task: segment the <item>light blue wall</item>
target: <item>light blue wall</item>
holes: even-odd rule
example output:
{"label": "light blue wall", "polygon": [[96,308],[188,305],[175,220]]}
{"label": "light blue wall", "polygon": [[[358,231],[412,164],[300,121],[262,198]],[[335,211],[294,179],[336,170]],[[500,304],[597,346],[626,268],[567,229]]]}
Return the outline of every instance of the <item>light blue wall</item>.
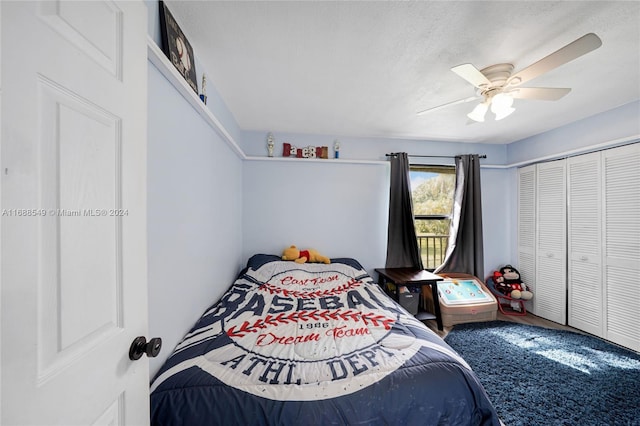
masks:
{"label": "light blue wall", "polygon": [[507,159],[509,164],[517,164],[561,157],[571,154],[610,147],[637,139],[640,135],[640,101],[636,101],[605,112],[535,136],[507,145]]}
{"label": "light blue wall", "polygon": [[511,196],[515,176],[512,169],[495,169],[481,168],[481,179],[483,223],[484,271],[486,276],[505,264],[512,263],[511,255],[513,242],[516,235],[516,222],[513,220],[511,206],[518,201]]}
{"label": "light blue wall", "polygon": [[314,248],[329,257],[352,257],[358,259],[369,272],[373,274],[373,268],[385,266],[389,181],[389,167],[388,163],[376,164],[359,164],[293,161],[244,161],[243,170],[243,259],[255,253],[281,254],[284,248],[294,244],[301,248]]}
{"label": "light blue wall", "polygon": [[149,294],[149,336],[162,336],[165,346],[160,356],[151,361],[151,371],[154,373],[199,315],[218,298],[235,277],[242,265],[241,253],[242,241],[242,161],[200,117],[197,113],[178,93],[153,65],[149,63],[148,79],[149,91],[148,120],[148,268]]}
{"label": "light blue wall", "polygon": [[[384,266],[386,256],[389,186],[389,173],[385,153],[402,151],[417,155],[436,155],[451,156],[470,153],[487,154],[487,159],[481,160],[481,172],[483,207],[483,225],[485,256],[485,271],[490,271],[510,261],[512,235],[509,197],[511,185],[509,170],[490,166],[502,166],[506,160],[506,145],[456,143],[390,139],[340,138],[340,158],[345,163],[292,161],[246,161],[244,165],[243,203],[245,208],[243,214],[245,231],[243,249],[245,254],[268,249],[277,253],[289,244],[310,245],[320,251],[320,244],[329,257],[347,256],[357,258],[370,272],[375,268]],[[278,133],[273,132],[276,143],[275,156],[281,157],[283,141],[299,146],[328,146],[332,152],[334,137],[326,136]],[[265,157],[267,132],[244,132],[241,145],[248,155]],[[414,158],[410,161],[417,164],[453,164],[453,158]],[[366,165],[350,163],[348,159],[384,161],[384,165]],[[313,227],[305,224],[332,224],[330,226]],[[333,202],[337,200],[353,200],[352,204]],[[295,215],[296,209],[302,216]]]}
{"label": "light blue wall", "polygon": [[[245,262],[242,258],[242,160],[201,117],[152,63],[148,61],[148,252],[149,336],[162,336],[164,346],[159,357],[150,360],[150,372],[152,376],[205,309],[217,300],[235,278]],[[240,137],[239,127],[211,83],[207,87],[208,100],[207,107],[224,125],[228,133],[235,139]],[[160,43],[158,5],[157,1],[147,1],[149,22],[148,33],[156,45]],[[203,71],[196,56],[196,68],[199,83]]]}

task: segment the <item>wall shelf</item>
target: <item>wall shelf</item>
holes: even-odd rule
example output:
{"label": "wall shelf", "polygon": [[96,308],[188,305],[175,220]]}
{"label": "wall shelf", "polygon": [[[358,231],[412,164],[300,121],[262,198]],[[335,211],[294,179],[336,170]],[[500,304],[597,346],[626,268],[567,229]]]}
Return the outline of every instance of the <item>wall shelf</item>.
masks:
{"label": "wall shelf", "polygon": [[244,160],[251,161],[268,161],[285,162],[308,163],[322,163],[326,164],[329,163],[334,164],[338,163],[349,164],[359,164],[382,165],[388,165],[389,161],[369,160],[336,159],[303,158],[281,157],[271,157],[251,156],[247,156]]}
{"label": "wall shelf", "polygon": [[199,114],[212,129],[219,134],[236,155],[242,159],[246,159],[247,157],[236,141],[218,119],[205,104],[201,101],[199,97],[178,72],[152,38],[147,36],[147,49],[148,59],[163,75],[174,87],[178,92]]}

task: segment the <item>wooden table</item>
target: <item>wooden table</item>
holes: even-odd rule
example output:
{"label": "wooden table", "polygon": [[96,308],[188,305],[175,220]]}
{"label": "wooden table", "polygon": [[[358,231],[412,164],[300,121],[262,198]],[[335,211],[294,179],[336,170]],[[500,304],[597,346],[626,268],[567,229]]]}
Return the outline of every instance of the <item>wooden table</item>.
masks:
{"label": "wooden table", "polygon": [[395,300],[399,301],[399,285],[410,286],[419,286],[428,285],[431,287],[434,304],[435,315],[424,312],[419,312],[416,316],[419,320],[428,319],[435,319],[437,324],[438,330],[443,330],[443,326],[441,312],[439,302],[437,286],[437,282],[443,280],[443,278],[426,270],[415,268],[376,268],[375,270],[378,274],[378,284],[386,291],[385,286],[387,282],[394,284],[396,288],[395,293]]}

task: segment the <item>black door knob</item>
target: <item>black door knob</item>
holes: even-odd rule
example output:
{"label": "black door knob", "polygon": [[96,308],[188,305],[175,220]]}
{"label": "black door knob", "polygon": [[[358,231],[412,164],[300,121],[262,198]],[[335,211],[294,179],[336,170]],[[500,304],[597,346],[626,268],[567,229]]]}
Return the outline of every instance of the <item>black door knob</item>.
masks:
{"label": "black door knob", "polygon": [[162,345],[162,338],[151,338],[148,342],[144,336],[139,336],[135,338],[130,347],[129,354],[129,358],[132,360],[136,360],[141,359],[142,355],[146,353],[148,357],[156,357],[159,353],[161,349]]}

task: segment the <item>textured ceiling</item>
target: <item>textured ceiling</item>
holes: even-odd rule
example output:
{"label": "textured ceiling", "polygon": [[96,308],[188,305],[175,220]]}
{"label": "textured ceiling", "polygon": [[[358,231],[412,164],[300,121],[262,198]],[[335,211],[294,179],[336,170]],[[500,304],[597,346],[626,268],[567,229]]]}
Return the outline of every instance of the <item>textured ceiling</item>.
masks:
{"label": "textured ceiling", "polygon": [[[640,99],[640,1],[567,1],[555,2],[533,1],[301,1],[293,2],[257,1],[166,1],[167,5],[183,29],[207,74],[242,129],[341,136],[398,138],[493,143],[507,143],[549,130]],[[451,71],[451,67],[470,62],[479,69],[498,63],[511,63],[517,72],[589,32],[596,33],[604,42],[600,48],[526,83],[527,87],[568,87],[573,91],[559,101],[516,100],[514,114],[498,122],[489,117],[484,123],[468,124],[467,115],[477,102],[460,104],[419,116],[418,111],[475,95],[474,87]]]}

